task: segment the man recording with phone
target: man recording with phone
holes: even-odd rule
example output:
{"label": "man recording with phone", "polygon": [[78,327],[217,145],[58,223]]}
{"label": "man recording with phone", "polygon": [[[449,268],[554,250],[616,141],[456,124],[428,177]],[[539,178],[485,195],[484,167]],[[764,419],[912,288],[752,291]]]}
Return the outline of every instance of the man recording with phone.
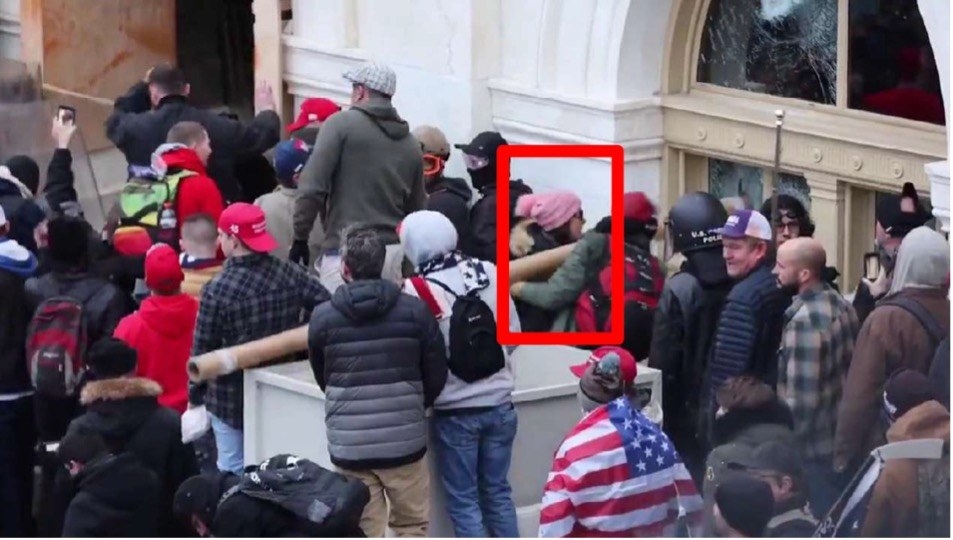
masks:
{"label": "man recording with phone", "polygon": [[904,184],[900,195],[890,194],[882,195],[876,207],[876,235],[875,239],[876,253],[867,254],[864,263],[865,275],[858,287],[853,300],[853,305],[861,324],[873,310],[877,301],[881,299],[890,289],[898,249],[904,237],[912,230],[927,223],[932,217],[921,203],[913,184],[908,182]]}

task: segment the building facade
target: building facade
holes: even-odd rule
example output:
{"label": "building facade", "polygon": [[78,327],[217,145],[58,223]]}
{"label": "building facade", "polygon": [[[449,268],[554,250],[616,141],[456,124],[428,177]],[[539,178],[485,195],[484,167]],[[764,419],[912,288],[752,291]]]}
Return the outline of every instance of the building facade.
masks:
{"label": "building facade", "polygon": [[[746,195],[756,207],[771,194],[775,148],[775,110],[784,110],[778,189],[798,196],[810,207],[820,238],[850,289],[859,278],[864,253],[872,248],[876,194],[896,192],[910,180],[940,216],[948,217],[948,177],[946,115],[941,89],[949,94],[949,2],[920,0],[922,14],[912,2],[861,0],[451,0],[375,2],[348,0],[293,0],[292,20],[284,23],[280,49],[282,76],[296,103],[306,96],[323,95],[346,102],[350,89],[340,73],[366,59],[391,64],[398,73],[397,108],[414,125],[425,123],[442,127],[453,141],[464,141],[480,130],[497,129],[513,144],[620,144],[625,150],[626,189],[646,190],[666,208],[685,191],[706,190],[721,196]],[[601,216],[609,205],[608,163],[600,160],[527,160],[513,165],[514,176],[522,177],[538,189],[557,187],[576,190],[583,196],[589,215]],[[915,110],[898,110],[895,101],[913,95]],[[462,172],[460,162],[451,158],[451,171]],[[938,189],[932,190],[928,170],[934,174]]]}
{"label": "building facade", "polygon": [[[626,189],[647,191],[665,210],[683,192],[700,189],[722,196],[744,195],[757,207],[773,190],[776,110],[784,110],[778,188],[801,198],[809,207],[832,263],[844,274],[841,283],[850,290],[860,276],[863,254],[872,248],[876,194],[896,192],[910,180],[943,221],[949,214],[946,112],[949,101],[949,0],[884,0],[332,0],[253,0],[256,74],[283,90],[285,119],[305,97],[324,96],[346,103],[351,89],[340,74],[367,59],[388,63],[399,74],[395,106],[412,125],[439,125],[453,142],[465,142],[481,130],[496,129],[513,144],[618,144],[624,148]],[[539,190],[562,188],[580,192],[587,216],[602,216],[609,207],[609,162],[597,159],[531,160],[513,162],[512,172]],[[30,57],[31,45],[16,38],[19,1],[1,0],[0,5],[0,47],[5,55]],[[466,175],[458,155],[447,165],[451,174]],[[282,20],[282,10],[290,7],[291,20]]]}

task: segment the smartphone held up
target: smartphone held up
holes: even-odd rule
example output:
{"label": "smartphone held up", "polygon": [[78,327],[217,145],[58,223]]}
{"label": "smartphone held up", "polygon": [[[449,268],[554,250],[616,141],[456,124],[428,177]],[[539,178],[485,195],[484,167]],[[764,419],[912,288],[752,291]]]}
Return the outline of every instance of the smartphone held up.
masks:
{"label": "smartphone held up", "polygon": [[76,109],[72,107],[64,105],[59,105],[57,113],[57,116],[60,122],[64,124],[75,124],[76,116]]}

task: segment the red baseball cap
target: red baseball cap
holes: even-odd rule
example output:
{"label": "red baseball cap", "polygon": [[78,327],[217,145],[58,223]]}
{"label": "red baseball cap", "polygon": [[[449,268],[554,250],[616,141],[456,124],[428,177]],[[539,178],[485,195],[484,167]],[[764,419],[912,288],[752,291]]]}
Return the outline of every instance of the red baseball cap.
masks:
{"label": "red baseball cap", "polygon": [[264,212],[257,206],[246,203],[234,203],[226,208],[219,218],[218,227],[222,232],[236,237],[251,250],[260,253],[266,253],[272,251],[278,247],[278,243],[268,231]]}
{"label": "red baseball cap", "polygon": [[629,351],[617,346],[603,346],[593,351],[585,363],[569,367],[571,371],[577,377],[582,378],[590,367],[612,358],[618,358],[619,372],[621,381],[627,384],[631,384],[635,381],[638,371],[638,366],[634,357]]}
{"label": "red baseball cap", "polygon": [[319,121],[323,122],[329,117],[342,109],[330,99],[324,98],[308,98],[302,104],[299,113],[295,121],[287,126],[288,133],[296,131],[305,127],[312,122]]}
{"label": "red baseball cap", "polygon": [[145,283],[150,290],[162,293],[174,292],[178,290],[185,277],[176,252],[168,244],[157,243],[148,250],[145,257]]}
{"label": "red baseball cap", "polygon": [[623,199],[623,214],[625,218],[632,219],[641,222],[648,222],[656,217],[656,210],[655,206],[643,192],[629,192],[624,194]]}

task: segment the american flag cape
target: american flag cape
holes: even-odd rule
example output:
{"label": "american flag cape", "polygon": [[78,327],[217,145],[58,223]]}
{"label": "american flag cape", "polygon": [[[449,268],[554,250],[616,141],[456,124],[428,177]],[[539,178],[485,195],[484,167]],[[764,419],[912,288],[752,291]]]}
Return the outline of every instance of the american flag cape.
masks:
{"label": "american flag cape", "polygon": [[540,517],[539,537],[647,537],[674,536],[680,517],[693,529],[700,524],[703,502],[692,479],[669,439],[659,427],[633,408],[628,399],[620,398],[591,412],[569,433],[557,451],[545,486]]}

